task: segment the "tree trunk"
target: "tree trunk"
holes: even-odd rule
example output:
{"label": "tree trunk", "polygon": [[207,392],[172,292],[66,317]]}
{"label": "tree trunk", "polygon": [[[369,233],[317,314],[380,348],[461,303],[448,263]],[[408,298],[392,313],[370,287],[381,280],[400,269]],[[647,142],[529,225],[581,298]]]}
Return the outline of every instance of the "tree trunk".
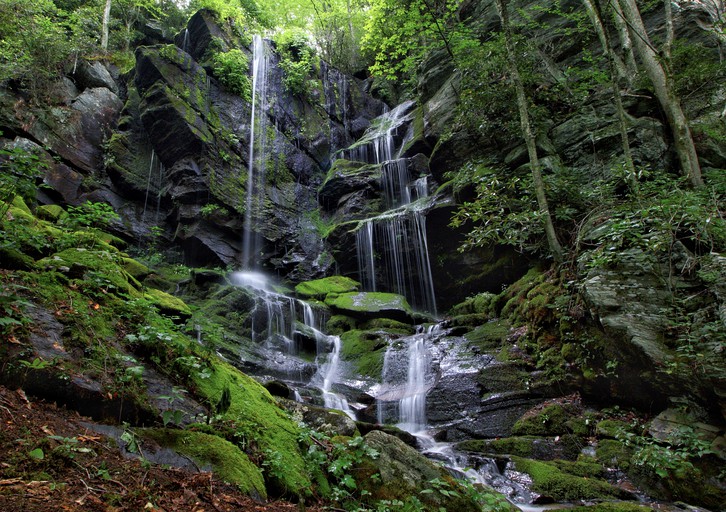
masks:
{"label": "tree trunk", "polygon": [[610,2],[615,12],[613,19],[618,31],[620,38],[620,42],[626,67],[628,71],[628,75],[626,78],[628,84],[632,85],[634,79],[638,74],[638,68],[636,64],[633,52],[632,43],[628,29],[627,24],[624,19],[620,5],[618,0],[613,0]]}
{"label": "tree trunk", "polygon": [[106,0],[103,15],[102,23],[101,46],[102,50],[106,51],[108,48],[109,31],[109,27],[111,4],[111,0]]}
{"label": "tree trunk", "polygon": [[522,132],[526,143],[538,206],[544,226],[549,248],[556,262],[559,263],[563,261],[564,253],[556,234],[550,213],[541,172],[541,166],[537,152],[535,135],[530,122],[529,115],[528,102],[518,69],[516,55],[513,46],[507,7],[507,0],[495,0],[504,33],[509,68],[515,88]]}
{"label": "tree trunk", "polygon": [[628,78],[628,71],[624,63],[620,57],[611,50],[611,46],[609,42],[609,38],[603,23],[599,9],[594,3],[594,0],[583,0],[586,10],[596,32],[603,51],[606,56],[615,66],[617,70],[617,78]]}
{"label": "tree trunk", "polygon": [[635,0],[622,0],[621,5],[624,16],[632,32],[636,50],[653,85],[656,96],[664,110],[674,138],[674,144],[683,172],[690,180],[694,187],[699,187],[703,185],[700,167],[697,154],[687,119],[681,107],[679,99],[673,90],[670,77],[663,65],[647,34]]}
{"label": "tree trunk", "polygon": [[602,9],[597,0],[583,0],[597,32],[598,32],[603,51],[608,61],[610,80],[610,84],[617,113],[626,172],[627,174],[626,178],[628,185],[633,193],[637,193],[638,187],[637,173],[634,164],[628,135],[627,118],[623,105],[618,84],[618,76],[615,74],[622,69],[617,67],[618,62],[623,65],[622,61],[616,61],[616,56],[611,44],[608,33],[604,25],[602,14]]}

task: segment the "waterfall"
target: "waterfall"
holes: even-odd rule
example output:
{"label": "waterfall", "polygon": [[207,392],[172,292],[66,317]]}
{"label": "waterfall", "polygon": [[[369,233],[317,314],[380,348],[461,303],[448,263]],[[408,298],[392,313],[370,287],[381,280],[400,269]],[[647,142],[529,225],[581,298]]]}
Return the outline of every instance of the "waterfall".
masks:
{"label": "waterfall", "polygon": [[367,221],[356,231],[356,248],[359,273],[359,279],[364,289],[371,291],[376,291],[375,268],[373,238],[373,222]]}
{"label": "waterfall", "polygon": [[187,53],[189,53],[191,48],[190,47],[190,41],[189,32],[188,28],[185,28],[184,33],[182,46],[182,50]]}
{"label": "waterfall", "polygon": [[261,248],[261,238],[256,230],[255,223],[264,203],[265,191],[266,138],[267,134],[267,89],[269,57],[264,40],[258,35],[254,35],[253,41],[252,92],[252,100],[250,122],[247,188],[243,242],[242,261],[243,268],[254,268]]}
{"label": "waterfall", "polygon": [[[344,396],[334,392],[331,388],[341,380],[341,363],[340,359],[341,341],[339,337],[326,335],[320,329],[324,321],[309,303],[274,291],[272,284],[262,272],[238,271],[228,277],[233,284],[247,288],[254,292],[255,304],[251,312],[252,323],[251,332],[252,341],[267,348],[272,359],[287,362],[295,360],[300,348],[296,344],[296,328],[301,324],[306,327],[300,331],[309,337],[311,333],[316,342],[316,358],[317,370],[313,378],[320,390],[326,407],[339,409],[355,420],[355,415]],[[291,365],[285,368],[295,367]]]}
{"label": "waterfall", "polygon": [[410,343],[408,351],[408,375],[406,387],[406,396],[400,400],[400,417],[399,428],[411,432],[418,432],[426,426],[426,394],[428,390],[426,383],[426,373],[428,365],[428,359],[423,337],[415,337]]}
{"label": "waterfall", "polygon": [[432,274],[429,256],[424,208],[414,203],[428,198],[428,183],[425,177],[413,180],[406,159],[399,158],[396,149],[396,138],[400,127],[404,124],[406,112],[410,109],[412,102],[406,102],[378,118],[377,122],[356,145],[346,150],[346,156],[350,159],[381,165],[381,188],[388,208],[395,211],[361,222],[356,232],[356,254],[358,263],[359,279],[366,291],[388,291],[404,295],[414,307],[436,315],[436,308]]}
{"label": "waterfall", "polygon": [[340,410],[346,413],[351,419],[356,420],[355,416],[352,410],[351,410],[345,397],[331,391],[332,385],[340,378],[339,373],[340,359],[341,341],[338,336],[327,336],[333,346],[332,350],[328,356],[327,362],[322,366],[320,370],[323,380],[322,390],[324,401],[326,407]]}
{"label": "waterfall", "polygon": [[382,377],[382,382],[376,393],[377,421],[383,423],[395,421],[398,427],[409,432],[419,434],[427,427],[426,406],[426,395],[435,383],[435,375],[432,369],[432,356],[430,352],[432,341],[441,335],[441,329],[437,324],[427,328],[419,327],[417,333],[411,336],[390,342],[384,358]]}

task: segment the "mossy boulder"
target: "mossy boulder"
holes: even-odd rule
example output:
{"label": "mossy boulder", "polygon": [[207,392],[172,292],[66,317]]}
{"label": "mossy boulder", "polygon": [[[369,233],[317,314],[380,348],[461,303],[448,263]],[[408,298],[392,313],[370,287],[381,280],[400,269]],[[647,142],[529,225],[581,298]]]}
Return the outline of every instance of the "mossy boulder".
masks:
{"label": "mossy boulder", "polygon": [[41,219],[53,222],[59,221],[63,216],[67,215],[66,211],[59,205],[50,204],[52,205],[41,205],[37,207],[36,212],[36,216]]}
{"label": "mossy boulder", "polygon": [[[357,467],[356,474],[363,476],[377,474],[379,478],[359,478],[359,485],[371,494],[371,498],[377,500],[397,500],[406,501],[414,495],[423,503],[424,510],[479,511],[480,507],[465,491],[461,486],[445,469],[431,461],[399,439],[380,431],[372,431],[363,438],[369,447],[377,451],[380,455],[375,459],[368,459]],[[506,502],[502,496],[502,502]]]}
{"label": "mossy boulder", "polygon": [[28,270],[33,268],[34,264],[34,259],[11,247],[0,247],[0,268],[15,270]]}
{"label": "mossy boulder", "polygon": [[480,325],[473,330],[464,335],[466,339],[470,341],[473,345],[478,347],[483,351],[493,350],[501,347],[506,340],[506,338],[510,331],[510,327],[508,323],[500,320],[493,320]]}
{"label": "mossy boulder", "polygon": [[548,405],[541,409],[530,411],[514,424],[511,432],[515,435],[537,435],[542,436],[566,434],[572,432],[572,429],[568,423],[575,417],[577,413],[573,405],[556,403]]}
{"label": "mossy boulder", "polygon": [[143,281],[152,271],[147,266],[136,260],[132,258],[127,258],[123,257],[122,260],[122,265],[125,271],[139,281]]}
{"label": "mossy boulder", "polygon": [[220,479],[238,486],[240,490],[257,499],[266,499],[267,495],[263,477],[261,472],[238,447],[228,441],[217,436],[205,433],[186,430],[172,429],[143,429],[138,432],[144,438],[152,439],[160,445],[192,459],[202,469],[211,468],[215,474]]}
{"label": "mossy boulder", "polygon": [[225,411],[220,413],[224,420],[230,421],[238,425],[237,433],[238,437],[252,441],[256,444],[261,455],[267,453],[275,453],[276,470],[268,481],[268,490],[280,495],[303,496],[307,494],[311,486],[309,474],[299,446],[300,427],[289,415],[278,406],[275,400],[263,386],[250,377],[240,372],[225,362],[214,359],[209,364],[206,371],[193,374],[190,383],[207,403],[220,405],[223,396],[228,397],[224,401],[227,406]]}
{"label": "mossy boulder", "polygon": [[499,455],[516,456],[539,460],[549,460],[562,459],[575,460],[581,452],[582,441],[574,436],[566,435],[556,437],[518,436],[494,439],[472,440],[463,441],[457,444],[457,449],[491,455]]}
{"label": "mossy boulder", "polygon": [[363,376],[370,377],[377,380],[381,377],[385,355],[388,345],[388,343],[382,331],[371,331],[351,330],[341,335],[341,358],[355,368],[353,372]]}
{"label": "mossy boulder", "polygon": [[455,316],[471,314],[492,314],[493,305],[497,297],[495,294],[484,292],[468,298],[462,302],[452,307],[448,314],[451,316]]}
{"label": "mossy boulder", "polygon": [[141,285],[127,272],[120,265],[121,260],[116,249],[108,247],[109,250],[90,250],[83,248],[77,248],[67,249],[37,262],[37,267],[64,272],[73,278],[82,279],[106,291],[113,289],[118,293],[127,294],[135,298],[141,295],[139,291]]}
{"label": "mossy boulder", "polygon": [[603,480],[574,475],[569,472],[569,467],[552,463],[531,460],[518,457],[512,457],[516,470],[529,474],[533,483],[532,488],[537,492],[547,496],[557,501],[595,500],[618,499],[633,499],[632,495],[626,491],[615,487]]}
{"label": "mossy boulder", "polygon": [[335,335],[339,335],[347,331],[356,329],[356,320],[350,316],[342,315],[332,315],[326,324],[326,331],[330,334]]}
{"label": "mossy boulder", "polygon": [[330,293],[334,293],[338,294],[357,291],[360,285],[356,280],[343,276],[333,276],[311,281],[302,282],[295,286],[295,291],[298,296],[324,299]]}
{"label": "mossy boulder", "polygon": [[397,294],[376,292],[350,292],[339,294],[329,294],[324,302],[335,311],[359,319],[388,318],[407,323],[413,323],[414,314],[405,297]]}
{"label": "mossy boulder", "polygon": [[185,319],[192,316],[192,312],[188,305],[182,300],[158,289],[149,288],[144,295],[145,298],[153,302],[155,306],[159,309],[162,314],[169,316],[177,316]]}

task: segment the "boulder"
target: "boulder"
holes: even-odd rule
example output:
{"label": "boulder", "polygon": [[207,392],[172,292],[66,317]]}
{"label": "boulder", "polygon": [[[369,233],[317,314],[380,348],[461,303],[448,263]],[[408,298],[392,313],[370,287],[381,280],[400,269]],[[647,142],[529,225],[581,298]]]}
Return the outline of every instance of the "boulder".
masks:
{"label": "boulder", "polygon": [[78,65],[73,76],[78,86],[82,89],[91,88],[104,87],[117,94],[119,93],[118,86],[106,67],[99,61],[93,62],[83,60],[78,63]]}
{"label": "boulder", "polygon": [[463,490],[458,482],[452,478],[444,468],[436,464],[396,437],[375,429],[363,437],[368,447],[377,451],[379,455],[374,459],[368,459],[361,469],[366,472],[377,473],[380,479],[367,478],[359,484],[371,493],[373,499],[396,499],[405,501],[412,496],[418,497],[427,509],[438,510],[477,511],[481,510],[477,503]]}
{"label": "boulder", "polygon": [[377,292],[349,292],[338,294],[329,294],[326,298],[325,303],[338,313],[356,318],[389,318],[404,322],[413,323],[414,314],[405,297],[397,294]]}

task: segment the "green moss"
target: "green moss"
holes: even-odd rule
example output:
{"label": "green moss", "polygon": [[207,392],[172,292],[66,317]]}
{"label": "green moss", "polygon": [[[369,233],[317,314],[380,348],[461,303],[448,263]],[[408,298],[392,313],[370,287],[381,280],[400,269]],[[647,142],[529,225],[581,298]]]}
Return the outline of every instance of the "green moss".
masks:
{"label": "green moss", "polygon": [[495,393],[505,391],[526,390],[531,377],[530,372],[524,370],[518,365],[514,363],[503,363],[499,364],[491,364],[486,366],[480,370],[477,379],[484,390]]}
{"label": "green moss", "polygon": [[556,501],[595,500],[618,498],[629,498],[628,493],[611,485],[604,481],[593,478],[587,478],[566,473],[559,469],[555,464],[531,460],[513,456],[513,461],[517,470],[529,474],[532,478],[534,490],[550,497]]}
{"label": "green moss", "polygon": [[619,434],[633,432],[634,428],[632,425],[623,421],[611,419],[606,419],[597,423],[595,431],[599,437],[604,437],[613,439],[617,438]]}
{"label": "green moss", "polygon": [[511,328],[508,323],[500,320],[496,320],[485,323],[472,331],[464,335],[467,340],[484,351],[486,351],[498,348],[505,342]]}
{"label": "green moss", "polygon": [[380,332],[353,330],[343,333],[341,336],[342,347],[341,348],[341,356],[343,360],[348,362],[354,366],[354,371],[361,375],[367,376],[375,379],[379,379],[382,373],[385,354],[388,344]]}
{"label": "green moss", "polygon": [[343,315],[334,315],[326,322],[326,330],[329,334],[338,335],[351,330],[355,329],[356,325],[356,321],[351,317]]}
{"label": "green moss", "polygon": [[310,489],[311,483],[298,443],[298,438],[300,434],[298,425],[279,408],[267,390],[253,379],[243,374],[227,363],[215,359],[210,362],[209,374],[197,374],[193,376],[194,386],[199,394],[210,404],[217,404],[227,388],[229,391],[230,405],[222,417],[237,424],[241,435],[250,442],[255,442],[261,452],[270,451],[279,453],[280,469],[275,485],[285,492],[295,496],[303,495]]}
{"label": "green moss", "polygon": [[18,210],[22,211],[27,214],[32,216],[32,213],[30,209],[27,205],[24,199],[20,195],[16,195],[11,202],[12,206]]}
{"label": "green moss", "polygon": [[596,449],[596,459],[601,463],[608,467],[618,468],[627,471],[630,466],[630,462],[632,454],[632,449],[619,441],[611,439],[599,440]]}
{"label": "green moss", "polygon": [[314,297],[322,299],[326,297],[328,293],[340,293],[353,292],[358,290],[360,283],[350,278],[343,276],[333,276],[316,280],[303,282],[295,286],[295,291],[298,295],[306,297]]}
{"label": "green moss", "polygon": [[36,214],[39,218],[50,221],[55,222],[61,219],[65,215],[67,215],[66,211],[59,205],[42,205],[37,207]]}
{"label": "green moss", "polygon": [[488,454],[513,455],[523,457],[531,457],[533,453],[533,444],[542,438],[531,436],[523,436],[521,437],[511,437],[498,439],[476,440],[468,440],[457,444],[457,449]]}
{"label": "green moss", "polygon": [[594,459],[590,457],[585,457],[575,461],[556,460],[551,463],[560,470],[571,475],[587,478],[606,478],[606,471],[604,467]]}
{"label": "green moss", "polygon": [[384,330],[390,333],[393,333],[407,335],[415,333],[415,329],[412,325],[391,319],[387,318],[374,318],[363,323],[360,327],[363,330]]}
{"label": "green moss", "polygon": [[84,279],[96,282],[99,287],[109,289],[114,289],[119,293],[127,294],[133,297],[137,297],[141,295],[138,289],[140,285],[137,281],[118,265],[120,258],[116,250],[89,250],[82,248],[63,250],[48,258],[42,259],[36,263],[39,268],[53,269],[70,268],[73,272],[75,268],[83,272]]}
{"label": "green moss", "polygon": [[413,312],[405,297],[392,293],[370,292],[350,292],[339,294],[329,294],[325,301],[326,305],[343,310],[355,312],[372,313],[377,313],[385,311],[399,311],[413,317]]}
{"label": "green moss", "polygon": [[122,266],[125,271],[132,276],[138,280],[142,280],[150,274],[150,269],[145,265],[134,259],[130,258],[122,257]]}
{"label": "green moss", "polygon": [[30,257],[19,251],[11,247],[0,247],[0,268],[16,270],[28,270],[33,268],[34,264],[34,260]]}
{"label": "green moss", "polygon": [[153,302],[164,315],[176,315],[184,317],[190,317],[192,313],[189,307],[184,301],[165,292],[153,288],[149,288],[144,295],[145,298]]}
{"label": "green moss", "polygon": [[495,294],[485,292],[467,298],[467,299],[451,308],[448,315],[455,316],[469,314],[491,314],[493,304],[497,297]]}
{"label": "green moss", "polygon": [[267,497],[264,481],[260,471],[238,447],[228,441],[214,435],[186,430],[170,429],[145,429],[140,431],[140,436],[152,439],[158,443],[192,459],[201,467],[211,465],[214,472],[220,479],[238,486],[240,490],[254,497],[263,499]]}
{"label": "green moss", "polygon": [[514,435],[558,435],[570,432],[565,423],[572,418],[573,412],[561,404],[552,404],[533,414],[527,414],[516,422],[511,430]]}

